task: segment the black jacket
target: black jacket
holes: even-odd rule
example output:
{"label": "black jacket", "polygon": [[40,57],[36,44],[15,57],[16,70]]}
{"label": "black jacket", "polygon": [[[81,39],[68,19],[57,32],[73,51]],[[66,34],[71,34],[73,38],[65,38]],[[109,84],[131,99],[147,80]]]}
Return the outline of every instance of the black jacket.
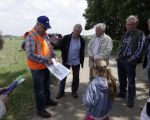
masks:
{"label": "black jacket", "polygon": [[[62,54],[62,59],[63,63],[67,63],[68,58],[69,50],[71,39],[72,34],[68,34],[70,35],[65,35],[62,40],[60,46],[60,47]],[[80,36],[80,41],[81,45],[80,50],[80,63],[83,69],[84,58],[84,55],[85,43],[84,39]]]}

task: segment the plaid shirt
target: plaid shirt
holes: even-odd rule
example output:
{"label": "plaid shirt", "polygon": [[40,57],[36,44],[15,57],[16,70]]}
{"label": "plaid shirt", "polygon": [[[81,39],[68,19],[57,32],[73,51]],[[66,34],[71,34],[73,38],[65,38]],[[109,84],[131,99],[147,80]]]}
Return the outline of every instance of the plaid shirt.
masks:
{"label": "plaid shirt", "polygon": [[[32,36],[33,35],[28,35],[27,39],[26,37],[25,45],[26,53],[28,58],[35,62],[46,64],[48,63],[48,59],[51,59],[45,56],[43,56],[36,54],[36,44]],[[44,40],[46,40],[47,44],[48,44],[50,49],[51,49],[51,45],[49,39],[45,34],[43,35],[42,35],[38,32],[36,32],[40,35],[41,35]],[[55,54],[53,48],[52,50],[52,56],[50,57],[55,57]],[[34,29],[36,30],[36,26]]]}
{"label": "plaid shirt", "polygon": [[147,51],[146,50],[147,54],[147,63],[146,67],[149,71],[150,67],[150,42],[149,44],[150,39],[150,35],[146,38],[146,42],[148,45],[146,49]]}
{"label": "plaid shirt", "polygon": [[138,43],[138,47],[134,53],[132,54],[131,44],[132,38],[131,37],[131,33],[127,32],[126,33],[126,34],[123,39],[119,47],[118,54],[121,55],[126,56],[130,56],[131,61],[132,60],[135,60],[139,58],[142,52],[144,46],[145,40],[145,36],[143,32],[143,35],[139,38]]}

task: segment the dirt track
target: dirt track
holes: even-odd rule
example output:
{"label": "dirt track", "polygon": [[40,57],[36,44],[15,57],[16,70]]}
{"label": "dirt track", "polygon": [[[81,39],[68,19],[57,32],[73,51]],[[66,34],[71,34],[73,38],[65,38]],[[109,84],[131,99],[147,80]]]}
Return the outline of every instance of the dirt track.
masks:
{"label": "dirt track", "polygon": [[[78,99],[74,99],[71,94],[71,85],[72,73],[68,76],[67,81],[66,87],[65,92],[66,90],[66,95],[57,102],[59,102],[58,106],[54,107],[50,107],[46,109],[50,112],[51,112],[52,116],[51,118],[45,119],[42,118],[36,115],[36,112],[34,115],[32,119],[33,120],[84,120],[85,112],[84,105],[83,107],[82,100],[82,96],[88,84],[89,71],[88,64],[88,58],[85,58],[84,69],[81,69],[80,76],[80,86],[78,91],[79,97]],[[145,70],[143,70],[141,65],[138,65],[137,68],[136,87],[137,85],[137,96],[135,102],[135,106],[132,108],[128,108],[126,105],[126,100],[119,99],[117,98],[115,99],[115,103],[113,107],[112,111],[110,115],[110,120],[139,120],[140,118],[140,110],[143,105],[148,97],[148,92],[147,85],[148,83],[146,82],[147,78],[147,74]],[[114,75],[117,77],[117,71],[115,57],[111,57],[110,64],[110,66]],[[53,86],[51,86],[52,92],[51,92],[54,97],[56,96],[57,92],[57,87]]]}

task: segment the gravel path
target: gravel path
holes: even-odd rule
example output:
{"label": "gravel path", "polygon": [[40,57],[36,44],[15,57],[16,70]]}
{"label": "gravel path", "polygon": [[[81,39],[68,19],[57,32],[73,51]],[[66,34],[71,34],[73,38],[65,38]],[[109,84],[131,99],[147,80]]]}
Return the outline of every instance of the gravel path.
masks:
{"label": "gravel path", "polygon": [[[53,117],[46,119],[44,117],[44,119],[36,115],[36,113],[34,113],[32,120],[84,120],[85,112],[84,105],[83,107],[82,100],[82,96],[84,91],[85,91],[88,84],[89,73],[88,62],[88,58],[85,58],[84,69],[81,69],[80,76],[80,86],[78,91],[79,97],[78,99],[74,99],[71,94],[71,85],[72,73],[68,76],[67,81],[66,87],[65,92],[66,90],[66,95],[62,98],[58,100],[59,104],[55,107],[50,107],[46,109],[50,112],[51,112],[52,116]],[[135,106],[132,108],[128,108],[126,105],[126,100],[124,100],[116,98],[115,101],[110,117],[110,120],[139,120],[140,118],[140,114],[141,108],[144,104],[148,97],[148,92],[147,85],[148,83],[146,82],[147,78],[147,74],[145,70],[142,69],[142,65],[138,65],[137,68],[136,84],[137,88],[137,96],[135,102]],[[117,71],[115,57],[111,57],[110,64],[110,66],[115,77],[117,77]],[[57,87],[53,86],[51,86],[53,96],[55,97],[57,93]],[[118,85],[118,80],[117,83]]]}

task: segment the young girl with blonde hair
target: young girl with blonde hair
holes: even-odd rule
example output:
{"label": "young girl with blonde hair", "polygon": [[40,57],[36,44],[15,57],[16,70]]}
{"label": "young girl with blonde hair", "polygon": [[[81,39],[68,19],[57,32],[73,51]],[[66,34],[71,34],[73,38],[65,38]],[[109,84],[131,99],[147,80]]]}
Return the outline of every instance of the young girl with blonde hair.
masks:
{"label": "young girl with blonde hair", "polygon": [[96,60],[94,65],[93,72],[94,78],[89,85],[84,95],[83,96],[83,102],[85,106],[87,111],[87,116],[86,114],[85,120],[109,120],[108,115],[111,109],[113,104],[114,98],[116,94],[117,89],[116,88],[116,80],[112,74],[110,69],[108,68],[107,67],[107,62],[103,60]]}

